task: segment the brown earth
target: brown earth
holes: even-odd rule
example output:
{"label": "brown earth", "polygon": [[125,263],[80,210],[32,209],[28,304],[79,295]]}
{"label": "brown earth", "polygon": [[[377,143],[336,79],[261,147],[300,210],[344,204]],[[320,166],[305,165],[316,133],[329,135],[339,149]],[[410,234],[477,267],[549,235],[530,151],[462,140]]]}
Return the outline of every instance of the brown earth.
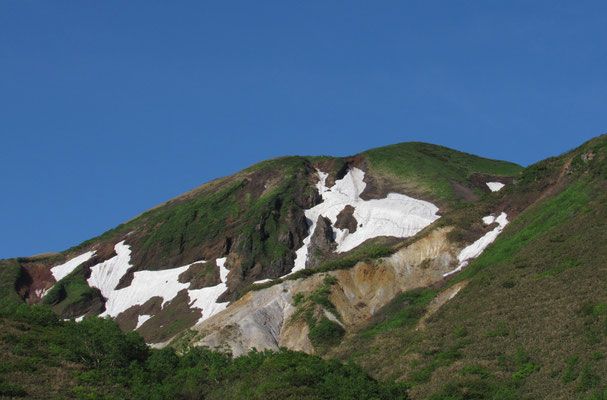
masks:
{"label": "brown earth", "polygon": [[341,229],[348,229],[350,233],[354,233],[357,229],[358,223],[353,214],[354,214],[355,209],[352,205],[347,205],[340,212],[337,216],[336,220],[335,227]]}

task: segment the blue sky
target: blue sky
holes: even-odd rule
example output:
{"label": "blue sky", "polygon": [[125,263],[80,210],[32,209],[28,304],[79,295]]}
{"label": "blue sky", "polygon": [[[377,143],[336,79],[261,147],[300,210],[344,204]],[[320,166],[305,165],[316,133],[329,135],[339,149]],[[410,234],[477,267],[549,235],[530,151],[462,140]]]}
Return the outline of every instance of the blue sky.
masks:
{"label": "blue sky", "polygon": [[151,1],[1,1],[0,5],[0,175],[3,190],[0,200],[0,259],[62,250],[101,233],[158,204],[214,178],[234,173],[256,162],[279,155],[351,155],[370,148],[405,141],[425,141],[492,158],[509,160],[525,165],[561,153],[607,131],[607,3],[583,1],[275,1],[161,2]]}

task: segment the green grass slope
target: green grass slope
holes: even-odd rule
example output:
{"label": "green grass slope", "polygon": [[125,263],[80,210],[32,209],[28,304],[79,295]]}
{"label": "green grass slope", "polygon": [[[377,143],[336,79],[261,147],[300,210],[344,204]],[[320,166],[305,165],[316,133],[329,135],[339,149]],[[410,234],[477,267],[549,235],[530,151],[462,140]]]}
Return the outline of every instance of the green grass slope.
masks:
{"label": "green grass slope", "polygon": [[457,199],[453,182],[469,187],[473,187],[469,179],[473,173],[505,177],[518,176],[522,168],[514,163],[493,160],[454,150],[441,146],[416,142],[408,142],[369,150],[362,153],[368,163],[370,172],[381,179],[405,183],[404,189],[443,202],[454,203]]}
{"label": "green grass slope", "polygon": [[[448,280],[443,286],[402,294],[333,353],[357,362],[376,377],[407,382],[412,385],[411,398],[452,399],[601,399],[607,396],[607,248],[607,136],[594,139],[565,155],[543,161],[526,169],[515,185],[487,201],[511,208],[513,221],[491,247],[459,274]],[[430,318],[425,329],[418,329],[418,323],[434,294],[463,280],[469,284]],[[474,210],[490,207],[475,204]]]}

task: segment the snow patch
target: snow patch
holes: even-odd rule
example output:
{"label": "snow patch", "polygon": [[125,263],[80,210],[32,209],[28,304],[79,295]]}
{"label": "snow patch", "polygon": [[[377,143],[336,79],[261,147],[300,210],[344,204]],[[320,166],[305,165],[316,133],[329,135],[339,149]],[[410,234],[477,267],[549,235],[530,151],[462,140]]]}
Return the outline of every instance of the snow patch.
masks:
{"label": "snow patch", "polygon": [[495,223],[495,217],[491,215],[488,216],[484,217],[483,216],[482,220],[485,225],[491,225],[494,221]]}
{"label": "snow patch", "polygon": [[176,297],[178,292],[189,287],[190,283],[180,283],[178,279],[179,275],[187,270],[191,264],[177,268],[157,271],[138,271],[134,273],[133,279],[130,285],[121,289],[115,289],[121,279],[131,266],[130,261],[131,249],[123,241],[115,245],[116,256],[91,268],[91,276],[87,281],[90,286],[98,288],[106,299],[105,310],[100,316],[106,316],[115,317],[133,306],[143,304],[153,297],[160,296],[163,300],[162,305]]}
{"label": "snow patch", "polygon": [[199,323],[217,313],[227,308],[228,302],[217,303],[217,300],[220,295],[227,290],[226,280],[229,270],[225,267],[226,257],[215,260],[220,269],[220,282],[217,286],[203,288],[201,289],[189,290],[188,293],[190,300],[190,307],[202,309],[202,316],[197,323]]}
{"label": "snow patch", "polygon": [[84,315],[77,317],[73,320],[78,323],[79,322],[80,322],[84,319]]}
{"label": "snow patch", "polygon": [[79,265],[89,260],[97,251],[89,251],[74,258],[63,264],[51,268],[51,272],[53,276],[57,282],[65,277],[75,270]]}
{"label": "snow patch", "polygon": [[340,229],[333,226],[338,253],[350,251],[370,238],[382,236],[393,236],[401,238],[413,236],[439,218],[436,214],[439,209],[433,204],[429,202],[412,198],[401,194],[391,193],[384,199],[363,200],[359,197],[366,187],[364,180],[364,171],[353,167],[342,179],[336,181],[332,189],[326,186],[327,173],[317,170],[319,181],[316,187],[323,199],[321,203],[310,209],[304,211],[309,227],[308,236],[304,238],[302,247],[296,251],[295,265],[291,273],[304,269],[308,258],[308,249],[319,215],[328,218],[334,226],[339,213],[348,205],[354,207],[353,215],[360,226],[352,233],[347,229]]}
{"label": "snow patch", "polygon": [[492,192],[495,192],[500,190],[506,185],[500,182],[486,182],[487,185]]}
{"label": "snow patch", "polygon": [[466,247],[459,253],[458,258],[459,264],[457,268],[444,274],[443,277],[446,277],[460,271],[469,264],[469,260],[476,258],[497,238],[509,222],[507,219],[507,214],[503,212],[496,218],[489,216],[483,218],[483,222],[490,220],[489,217],[493,218],[490,223],[497,222],[498,226],[480,238],[470,245]]}
{"label": "snow patch", "polygon": [[[221,283],[216,286],[192,290],[186,290],[190,287],[190,282],[182,283],[178,280],[179,276],[193,264],[207,261],[199,261],[183,266],[171,269],[152,271],[145,270],[134,272],[131,284],[125,288],[115,289],[121,279],[132,266],[130,262],[131,251],[129,246],[123,241],[115,245],[116,256],[106,261],[91,267],[91,276],[87,281],[90,286],[98,288],[106,301],[106,310],[99,316],[103,317],[109,316],[114,318],[131,307],[144,304],[153,297],[161,297],[163,301],[161,307],[176,297],[179,292],[185,289],[188,294],[191,308],[201,308],[203,315],[199,322],[226,308],[229,302],[217,303],[217,298],[227,290],[226,280],[229,271],[224,265],[227,258],[220,258],[215,261],[220,269],[220,279]],[[136,330],[153,316],[150,315],[139,315]]]}
{"label": "snow patch", "polygon": [[253,282],[253,284],[260,284],[269,282],[273,280],[274,279],[269,278],[268,279],[264,279]]}
{"label": "snow patch", "polygon": [[91,268],[91,274],[87,282],[89,286],[98,288],[104,297],[109,300],[106,304],[106,308],[110,305],[114,290],[120,280],[126,273],[128,269],[133,266],[130,263],[130,247],[123,241],[116,244],[114,248],[116,256],[96,265]]}
{"label": "snow patch", "polygon": [[143,314],[145,315],[139,315],[137,324],[135,328],[135,330],[139,329],[146,321],[153,317],[153,315],[147,315]]}

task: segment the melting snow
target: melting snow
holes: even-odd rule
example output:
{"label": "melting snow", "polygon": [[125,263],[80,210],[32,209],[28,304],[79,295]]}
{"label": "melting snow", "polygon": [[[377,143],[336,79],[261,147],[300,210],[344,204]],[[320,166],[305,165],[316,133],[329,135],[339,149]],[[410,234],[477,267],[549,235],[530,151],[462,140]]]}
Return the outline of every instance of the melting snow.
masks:
{"label": "melting snow", "polygon": [[508,223],[507,214],[503,212],[496,218],[489,216],[483,218],[483,222],[491,221],[489,223],[497,222],[499,225],[495,228],[462,250],[458,256],[459,264],[457,268],[444,274],[443,277],[446,277],[457,272],[458,272],[468,265],[470,260],[479,256],[500,234]]}
{"label": "melting snow", "polygon": [[41,299],[48,293],[49,289],[35,289],[34,292],[35,296]]}
{"label": "melting snow", "polygon": [[501,189],[505,186],[503,183],[499,182],[488,182],[486,183],[490,190],[493,192],[499,191]]}
{"label": "melting snow", "polygon": [[318,170],[319,181],[317,187],[324,201],[310,209],[304,211],[309,225],[309,233],[303,242],[303,246],[296,251],[295,265],[291,273],[305,268],[308,255],[308,249],[319,215],[327,217],[334,226],[338,215],[347,204],[354,207],[353,215],[359,225],[355,232],[351,233],[346,229],[339,229],[333,226],[337,247],[336,252],[346,252],[356,247],[369,239],[380,236],[410,237],[414,235],[437,219],[438,208],[430,202],[415,199],[401,194],[391,193],[384,199],[362,200],[359,195],[365,190],[364,172],[357,168],[353,168],[340,180],[336,181],[332,188],[326,187],[326,181],[328,174]]}
{"label": "melting snow", "polygon": [[217,303],[217,299],[226,289],[227,291],[226,279],[229,272],[224,265],[227,258],[220,258],[216,260],[216,262],[220,269],[220,282],[217,286],[203,288],[201,289],[189,290],[188,293],[190,300],[190,307],[194,307],[202,309],[202,316],[198,322],[198,323],[225,309],[229,302]]}
{"label": "melting snow", "polygon": [[[162,307],[168,302],[174,299],[180,291],[189,288],[190,282],[182,283],[177,278],[192,265],[201,261],[176,268],[156,271],[145,270],[136,272],[130,285],[121,289],[114,289],[131,266],[130,261],[131,249],[123,241],[115,245],[116,256],[91,268],[91,275],[87,282],[93,287],[99,288],[106,301],[106,309],[100,316],[108,316],[115,317],[135,305],[142,305],[153,297],[159,297],[163,298]],[[226,308],[228,303],[216,303],[217,298],[227,289],[225,282],[229,270],[224,267],[226,257],[215,260],[220,269],[221,283],[216,286],[193,290],[187,290],[190,302],[190,307],[203,308],[203,320]],[[152,316],[142,315],[138,319],[137,329]]]}
{"label": "melting snow", "polygon": [[94,255],[96,251],[90,251],[72,259],[65,263],[51,268],[51,272],[53,276],[57,282],[63,278],[68,275],[81,264],[87,261]]}
{"label": "melting snow", "polygon": [[491,225],[494,221],[495,223],[495,217],[491,215],[489,216],[483,217],[482,220],[485,225]]}
{"label": "melting snow", "polygon": [[153,317],[152,315],[139,315],[137,324],[135,328],[135,330],[139,329],[146,321]]}
{"label": "melting snow", "polygon": [[106,310],[99,316],[103,317],[107,315],[115,317],[134,305],[141,305],[153,297],[158,296],[163,298],[163,305],[174,298],[180,290],[188,288],[190,283],[182,283],[178,282],[178,276],[189,268],[189,264],[179,268],[156,271],[138,271],[134,273],[134,277],[130,285],[121,289],[115,289],[121,279],[132,265],[130,263],[131,248],[122,241],[115,246],[116,256],[91,268],[91,275],[87,282],[92,287],[97,287],[107,300],[105,305]]}

